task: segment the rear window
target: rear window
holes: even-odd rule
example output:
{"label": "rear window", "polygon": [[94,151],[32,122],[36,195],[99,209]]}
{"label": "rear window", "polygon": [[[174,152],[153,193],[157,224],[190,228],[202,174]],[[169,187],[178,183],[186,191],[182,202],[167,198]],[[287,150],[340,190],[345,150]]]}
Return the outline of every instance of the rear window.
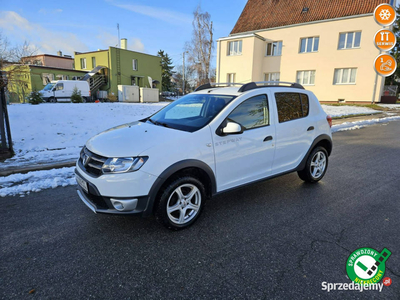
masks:
{"label": "rear window", "polygon": [[277,105],[278,113],[279,123],[281,123],[301,118],[306,117],[309,113],[309,100],[307,94],[295,93],[275,93],[275,97]]}

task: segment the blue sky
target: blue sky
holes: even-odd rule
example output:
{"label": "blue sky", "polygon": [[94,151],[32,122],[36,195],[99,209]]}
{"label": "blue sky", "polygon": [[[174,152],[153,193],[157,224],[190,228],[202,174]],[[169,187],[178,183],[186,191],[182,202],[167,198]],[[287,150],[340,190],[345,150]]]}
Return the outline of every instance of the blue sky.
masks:
{"label": "blue sky", "polygon": [[176,65],[182,64],[182,53],[185,42],[191,40],[193,12],[199,3],[203,11],[209,12],[214,23],[214,34],[215,40],[228,35],[238,18],[247,1],[243,0],[217,1],[206,0],[200,1],[162,1],[158,0],[148,1],[109,0],[57,1],[50,1],[42,2],[13,0],[15,1],[1,1],[0,16],[0,32],[9,39],[12,44],[20,44],[27,40],[38,48],[40,53],[56,54],[59,49],[65,54],[72,55],[74,50],[80,52],[101,49],[117,45],[118,41],[116,23],[120,23],[120,37],[128,39],[128,49],[155,55],[159,49],[165,50],[172,58]]}

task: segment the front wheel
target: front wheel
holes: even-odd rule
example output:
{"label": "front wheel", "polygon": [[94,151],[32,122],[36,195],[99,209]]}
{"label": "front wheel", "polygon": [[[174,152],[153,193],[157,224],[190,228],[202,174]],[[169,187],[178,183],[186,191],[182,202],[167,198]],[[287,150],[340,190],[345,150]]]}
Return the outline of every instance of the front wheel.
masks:
{"label": "front wheel", "polygon": [[162,224],[169,229],[174,230],[178,230],[186,228],[193,224],[199,216],[204,206],[206,198],[204,185],[196,178],[189,176],[184,176],[176,179],[164,188],[161,194],[158,205],[155,211],[155,215],[158,222]]}
{"label": "front wheel", "polygon": [[57,103],[57,99],[55,97],[51,97],[50,99],[49,97],[49,102],[52,103]]}
{"label": "front wheel", "polygon": [[298,171],[298,175],[302,180],[306,182],[313,183],[317,182],[323,178],[326,172],[328,165],[328,154],[325,148],[320,146],[321,147],[317,147],[312,151],[307,159],[305,169]]}

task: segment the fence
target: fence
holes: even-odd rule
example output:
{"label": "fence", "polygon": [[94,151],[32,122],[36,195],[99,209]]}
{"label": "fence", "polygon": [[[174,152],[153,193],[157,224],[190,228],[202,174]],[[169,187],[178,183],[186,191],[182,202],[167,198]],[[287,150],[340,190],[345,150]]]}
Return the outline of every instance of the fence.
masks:
{"label": "fence", "polygon": [[398,86],[396,85],[385,85],[384,87],[383,96],[397,96],[397,92]]}
{"label": "fence", "polygon": [[7,85],[7,80],[6,76],[4,72],[0,71],[0,139],[0,159],[9,157],[13,154],[12,141],[10,127],[7,109],[7,103],[5,93],[5,89]]}

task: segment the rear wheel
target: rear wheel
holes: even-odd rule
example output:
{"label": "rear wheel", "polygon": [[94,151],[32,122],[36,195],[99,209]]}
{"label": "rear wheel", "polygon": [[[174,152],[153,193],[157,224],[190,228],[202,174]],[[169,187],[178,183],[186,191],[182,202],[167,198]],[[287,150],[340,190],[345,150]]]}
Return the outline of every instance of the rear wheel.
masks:
{"label": "rear wheel", "polygon": [[165,187],[161,193],[158,205],[156,209],[155,214],[157,221],[166,227],[172,230],[178,230],[186,228],[193,224],[200,215],[205,203],[206,198],[204,185],[196,178],[189,176],[185,176],[183,177],[179,177]]}
{"label": "rear wheel", "polygon": [[298,172],[299,177],[303,180],[307,182],[313,183],[317,182],[323,178],[326,172],[328,165],[328,154],[325,148],[319,146],[314,149],[310,154],[307,160],[306,165],[304,169]]}

